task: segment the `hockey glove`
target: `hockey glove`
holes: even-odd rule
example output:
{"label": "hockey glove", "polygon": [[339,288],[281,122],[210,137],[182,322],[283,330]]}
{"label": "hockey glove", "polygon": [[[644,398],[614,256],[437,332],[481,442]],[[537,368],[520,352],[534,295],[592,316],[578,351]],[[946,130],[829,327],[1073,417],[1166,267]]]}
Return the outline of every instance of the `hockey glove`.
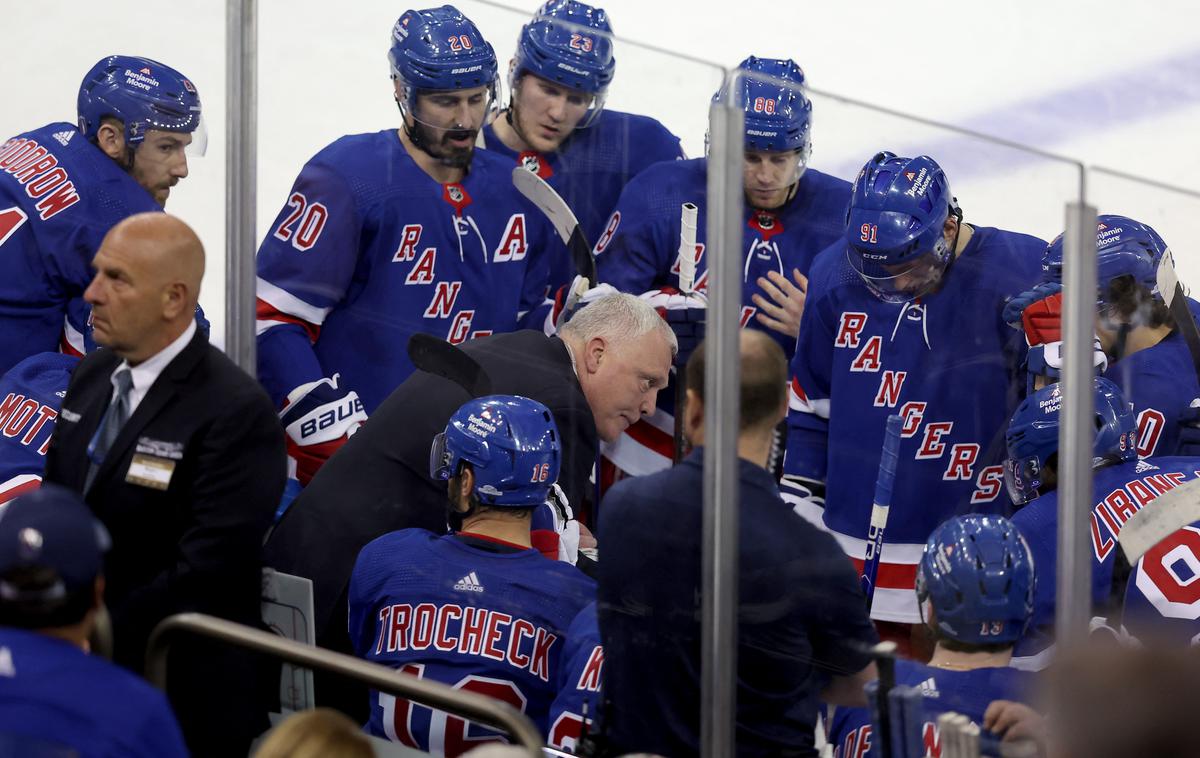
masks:
{"label": "hockey glove", "polygon": [[560,560],[574,565],[578,559],[580,540],[579,522],[574,520],[573,513],[565,494],[558,484],[554,484],[545,502],[535,510],[531,525],[531,541],[534,547],[545,556],[553,560]]}
{"label": "hockey glove", "polygon": [[599,284],[595,287],[588,288],[586,278],[578,274],[573,280],[571,284],[560,287],[554,294],[553,305],[546,318],[543,329],[548,336],[553,336],[569,319],[577,309],[603,296],[619,292],[609,284]]}
{"label": "hockey glove", "polygon": [[1061,284],[1050,282],[1045,282],[1014,296],[1007,301],[1002,312],[1002,318],[1013,329],[1019,330],[1023,328],[1022,320],[1023,312],[1032,304],[1061,292],[1062,288]]}
{"label": "hockey glove", "polygon": [[303,485],[307,485],[317,471],[349,438],[367,418],[363,405],[356,392],[338,388],[338,374],[332,377],[301,385],[290,392],[280,417],[286,432],[286,443],[289,460],[289,476],[295,477]]}
{"label": "hockey glove", "polygon": [[[1062,362],[1062,288],[1054,284],[1043,284],[1015,298],[1005,308],[1005,314],[1009,316],[1009,310],[1017,302],[1040,291],[1044,296],[1038,299],[1026,301],[1017,316],[1024,332],[1028,349],[1026,364],[1029,391],[1035,390],[1037,377],[1044,377],[1052,381],[1058,381],[1061,376]],[[1107,369],[1107,357],[1102,348],[1097,337],[1093,336],[1094,366],[1099,374]]]}
{"label": "hockey glove", "polygon": [[696,291],[686,296],[673,287],[645,291],[640,297],[654,307],[669,325],[676,336],[678,347],[674,362],[677,367],[684,367],[691,354],[705,337],[705,326],[707,311],[707,297],[702,293]]}
{"label": "hockey glove", "polygon": [[823,520],[823,514],[825,506],[825,483],[797,476],[784,476],[779,483],[780,493],[783,500],[793,507],[793,511],[822,530],[826,530]]}

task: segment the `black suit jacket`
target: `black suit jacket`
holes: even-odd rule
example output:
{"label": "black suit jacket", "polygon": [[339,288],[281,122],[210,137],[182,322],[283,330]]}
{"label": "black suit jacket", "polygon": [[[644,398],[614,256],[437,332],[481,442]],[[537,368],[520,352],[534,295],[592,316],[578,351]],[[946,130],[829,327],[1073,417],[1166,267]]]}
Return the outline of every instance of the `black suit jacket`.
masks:
{"label": "black suit jacket", "polygon": [[[110,376],[122,359],[107,349],[88,354],[73,373],[47,454],[45,481],[63,484],[80,492],[111,534],[113,544],[106,567],[106,601],[113,619],[116,661],[140,671],[148,634],[159,620],[172,613],[195,610],[255,625],[260,619],[261,543],[282,493],[286,477],[284,438],[274,407],[258,384],[197,332],[181,353],[165,367],[120,432],[88,491],[82,493],[90,462],[86,450],[113,394]],[[157,489],[127,480],[136,455],[138,462],[174,466],[166,489]]]}
{"label": "black suit jacket", "polygon": [[[418,371],[392,392],[367,421],[321,469],[273,530],[266,546],[266,564],[313,580],[318,641],[331,647],[343,647],[346,623],[346,589],[358,553],[369,541],[396,529],[419,527],[441,532],[446,530],[447,498],[445,482],[434,482],[428,474],[431,439],[443,429],[454,411],[471,397],[466,390],[444,378]],[[553,414],[561,436],[564,455],[559,481],[570,501],[577,506],[590,491],[589,478],[596,457],[598,442],[593,417],[562,341],[535,331],[520,331],[476,339],[461,346],[490,376],[493,393],[521,395],[544,403]]]}

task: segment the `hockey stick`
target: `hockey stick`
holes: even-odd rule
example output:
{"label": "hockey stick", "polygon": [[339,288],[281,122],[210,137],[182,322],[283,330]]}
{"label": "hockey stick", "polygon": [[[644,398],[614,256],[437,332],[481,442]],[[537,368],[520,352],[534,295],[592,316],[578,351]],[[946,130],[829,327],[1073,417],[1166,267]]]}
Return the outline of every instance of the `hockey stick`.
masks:
{"label": "hockey stick", "polygon": [[1135,566],[1142,555],[1168,536],[1182,528],[1200,519],[1200,479],[1186,482],[1156,497],[1151,503],[1153,507],[1144,507],[1129,517],[1121,529],[1117,539],[1130,566]]}
{"label": "hockey stick", "polygon": [[407,346],[408,356],[416,369],[450,380],[460,386],[473,397],[482,397],[492,394],[490,377],[476,361],[457,347],[437,337],[422,333],[416,333],[411,336]]}
{"label": "hockey stick", "polygon": [[1196,375],[1200,379],[1200,331],[1188,306],[1188,301],[1176,274],[1172,253],[1169,248],[1163,254],[1156,272],[1158,288],[1189,350]]}
{"label": "hockey stick", "polygon": [[[696,266],[695,256],[697,215],[698,209],[695,204],[688,202],[681,205],[681,223],[679,251],[679,272],[678,279],[680,292],[686,297],[691,295],[694,289]],[[686,402],[686,390],[682,365],[677,365],[675,375],[674,438],[674,460],[677,464],[683,459],[686,445],[683,432],[683,415]]]}
{"label": "hockey stick", "polygon": [[597,283],[596,265],[591,246],[574,214],[564,200],[543,179],[527,169],[518,166],[512,170],[512,178],[515,188],[525,197],[537,206],[552,224],[562,240],[567,246],[579,275],[586,279],[589,288],[595,287]]}
{"label": "hockey stick", "polygon": [[877,575],[888,517],[897,464],[902,422],[901,415],[892,415],[887,418],[874,499],[871,514],[866,546],[861,584],[866,597],[868,614],[870,611],[876,586]]}

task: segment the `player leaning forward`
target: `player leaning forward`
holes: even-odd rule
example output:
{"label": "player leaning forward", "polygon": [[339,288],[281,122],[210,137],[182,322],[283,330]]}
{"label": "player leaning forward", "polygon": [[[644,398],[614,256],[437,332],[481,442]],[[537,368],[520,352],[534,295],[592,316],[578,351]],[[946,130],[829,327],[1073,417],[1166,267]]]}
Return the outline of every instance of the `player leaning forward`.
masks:
{"label": "player leaning forward", "polygon": [[874,486],[887,416],[898,413],[904,420],[893,496],[872,611],[873,619],[911,624],[920,622],[913,587],[924,544],[934,527],[953,514],[988,508],[1003,492],[1003,434],[1008,415],[1015,406],[1020,347],[1001,317],[1004,301],[1037,281],[1044,242],[1028,235],[966,224],[942,168],[931,157],[902,158],[884,151],[868,161],[854,182],[844,239],[819,254],[812,267],[792,373],[783,493],[802,515],[825,525],[859,566],[864,558]]}
{"label": "player leaning forward", "polygon": [[[543,216],[512,188],[510,162],[474,147],[478,132],[496,105],[498,82],[496,54],[473,23],[450,5],[435,9],[406,11],[393,27],[389,55],[395,97],[403,122],[400,128],[343,137],[322,150],[306,164],[260,248],[257,260],[259,377],[283,413],[297,476],[303,483],[413,369],[404,349],[414,332],[430,333],[456,343],[478,336],[517,329],[521,317],[544,299],[547,257],[566,253]],[[333,426],[310,422],[324,416],[340,419]]]}
{"label": "player leaning forward", "polygon": [[188,175],[187,154],[203,154],[206,141],[199,96],[193,83],[180,72],[149,58],[113,55],[100,60],[85,74],[77,98],[77,126],[60,121],[13,137],[0,145],[0,259],[5,263],[5,276],[0,277],[0,374],[33,354],[58,350],[71,298],[80,298],[92,278],[91,261],[106,233],[120,220],[140,212],[162,211],[173,186]]}

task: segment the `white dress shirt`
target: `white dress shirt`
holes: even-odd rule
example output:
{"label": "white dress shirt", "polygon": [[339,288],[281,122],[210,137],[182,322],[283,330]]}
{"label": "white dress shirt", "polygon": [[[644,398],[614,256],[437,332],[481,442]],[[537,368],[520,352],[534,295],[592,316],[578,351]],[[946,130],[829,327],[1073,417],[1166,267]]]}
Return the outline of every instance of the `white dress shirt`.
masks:
{"label": "white dress shirt", "polygon": [[117,391],[115,374],[123,368],[129,368],[133,384],[130,393],[130,418],[164,368],[183,351],[194,335],[197,328],[194,318],[183,333],[162,350],[136,366],[130,367],[127,361],[122,361],[114,371],[110,379],[113,384],[113,398],[115,399]]}

